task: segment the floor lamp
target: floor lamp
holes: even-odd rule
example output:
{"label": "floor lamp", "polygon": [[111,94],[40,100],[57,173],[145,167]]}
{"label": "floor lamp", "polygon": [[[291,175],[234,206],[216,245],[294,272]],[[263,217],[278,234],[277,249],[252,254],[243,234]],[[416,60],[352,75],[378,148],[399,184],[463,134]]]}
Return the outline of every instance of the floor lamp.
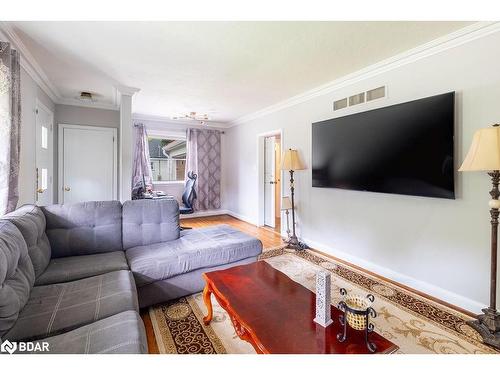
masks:
{"label": "floor lamp", "polygon": [[292,220],[292,234],[289,239],[287,247],[293,249],[298,250],[302,250],[308,247],[299,241],[296,235],[295,226],[295,208],[294,193],[295,189],[294,184],[294,172],[300,170],[305,170],[306,168],[300,157],[298,151],[293,149],[289,149],[284,152],[282,159],[281,169],[289,171],[290,175],[290,184]]}
{"label": "floor lamp", "polygon": [[490,192],[491,199],[489,202],[491,221],[491,259],[490,282],[490,306],[482,310],[485,313],[478,316],[477,320],[468,322],[482,337],[484,342],[500,349],[500,314],[496,308],[497,266],[497,247],[498,223],[500,203],[499,199],[500,193],[498,186],[500,181],[500,124],[496,124],[492,127],[478,130],[474,135],[471,147],[459,171],[487,171],[492,181],[492,189]]}
{"label": "floor lamp", "polygon": [[287,242],[290,238],[290,234],[289,219],[289,210],[291,210],[292,206],[292,204],[290,198],[287,196],[286,196],[282,198],[281,209],[283,211],[285,211],[286,217],[286,224]]}

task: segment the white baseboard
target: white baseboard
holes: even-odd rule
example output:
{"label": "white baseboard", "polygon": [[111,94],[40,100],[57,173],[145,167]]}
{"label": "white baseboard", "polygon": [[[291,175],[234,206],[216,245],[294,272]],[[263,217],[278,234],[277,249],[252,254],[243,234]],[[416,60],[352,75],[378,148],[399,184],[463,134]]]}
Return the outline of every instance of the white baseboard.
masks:
{"label": "white baseboard", "polygon": [[230,210],[226,210],[227,214],[241,220],[246,222],[257,226],[258,225],[257,220],[254,220],[249,217],[242,215]]}
{"label": "white baseboard", "polygon": [[474,313],[481,313],[481,309],[485,307],[485,305],[477,301],[472,300],[466,297],[425,282],[394,271],[363,259],[344,252],[327,245],[305,238],[302,240],[311,247],[353,264],[369,271],[406,286],[461,308]]}
{"label": "white baseboard", "polygon": [[228,214],[228,211],[223,209],[218,209],[220,210],[215,210],[197,211],[191,214],[181,214],[180,217],[181,219],[185,219],[201,217],[211,216]]}

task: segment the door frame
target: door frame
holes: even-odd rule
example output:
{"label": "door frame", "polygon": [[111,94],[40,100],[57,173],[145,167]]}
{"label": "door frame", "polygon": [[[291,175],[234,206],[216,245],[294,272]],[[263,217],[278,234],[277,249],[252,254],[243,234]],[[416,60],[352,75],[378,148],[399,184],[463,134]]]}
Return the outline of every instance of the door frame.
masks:
{"label": "door frame", "polygon": [[[258,197],[258,215],[257,226],[264,226],[265,218],[265,200],[264,181],[265,165],[264,145],[266,137],[275,136],[280,136],[280,146],[282,151],[283,149],[284,140],[283,133],[282,128],[263,133],[257,134],[257,147],[258,163],[257,167],[258,171],[257,185]],[[280,190],[280,198],[283,194],[283,183],[282,172],[280,169],[280,182],[279,186]],[[281,223],[280,234],[282,231],[282,219]],[[281,218],[281,212],[280,215]]]}
{"label": "door frame", "polygon": [[63,192],[64,170],[64,129],[94,130],[109,132],[111,132],[113,136],[113,200],[118,200],[118,167],[117,162],[118,158],[117,145],[117,128],[85,125],[79,125],[60,123],[58,126],[58,203],[63,205]]}
{"label": "door frame", "polygon": [[50,197],[50,201],[53,205],[54,201],[54,188],[55,190],[54,181],[55,170],[54,165],[54,135],[55,131],[54,120],[54,112],[43,103],[42,103],[38,97],[37,97],[35,101],[35,153],[34,157],[35,175],[35,181],[34,202],[36,203],[38,200],[38,195],[37,191],[38,187],[38,176],[36,170],[38,167],[38,148],[39,146],[37,137],[38,117],[38,109],[40,108],[50,114],[51,133],[52,139],[51,138],[52,149],[49,155],[49,164],[51,168],[51,175],[49,179],[49,183],[52,187],[52,196]]}
{"label": "door frame", "polygon": [[[277,189],[276,184],[269,186],[270,182],[266,180],[270,172],[267,170],[268,162],[271,166],[271,170],[274,170],[274,182],[279,180],[280,169],[276,169],[276,152],[277,136],[273,135],[264,137],[264,173],[263,171],[264,179],[263,183],[264,199],[264,225],[271,228],[276,228],[276,191]],[[267,196],[269,191],[272,192],[271,196]],[[268,151],[268,145],[270,148]],[[269,157],[272,160],[268,160]],[[272,212],[268,212],[269,209]]]}

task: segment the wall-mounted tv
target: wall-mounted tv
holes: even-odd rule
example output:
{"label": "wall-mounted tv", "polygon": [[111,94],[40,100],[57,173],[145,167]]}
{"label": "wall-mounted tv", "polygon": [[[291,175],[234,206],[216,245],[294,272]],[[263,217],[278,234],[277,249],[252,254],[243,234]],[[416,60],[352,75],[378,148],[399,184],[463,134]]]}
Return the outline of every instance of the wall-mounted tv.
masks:
{"label": "wall-mounted tv", "polygon": [[319,122],[312,124],[312,186],[433,197],[454,199],[454,92],[453,92]]}

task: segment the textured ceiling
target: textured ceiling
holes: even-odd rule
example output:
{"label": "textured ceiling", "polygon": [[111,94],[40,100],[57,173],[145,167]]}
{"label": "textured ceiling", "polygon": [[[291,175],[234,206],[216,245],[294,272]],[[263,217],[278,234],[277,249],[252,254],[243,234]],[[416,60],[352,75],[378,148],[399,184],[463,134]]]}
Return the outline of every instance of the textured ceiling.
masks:
{"label": "textured ceiling", "polygon": [[210,113],[213,121],[228,122],[278,102],[466,26],[468,22],[13,22],[12,26],[64,98],[75,98],[81,90],[95,92],[100,103],[113,103],[115,99],[114,85],[123,85],[140,88],[140,93],[134,98],[134,113],[169,117],[175,114],[193,111]]}

